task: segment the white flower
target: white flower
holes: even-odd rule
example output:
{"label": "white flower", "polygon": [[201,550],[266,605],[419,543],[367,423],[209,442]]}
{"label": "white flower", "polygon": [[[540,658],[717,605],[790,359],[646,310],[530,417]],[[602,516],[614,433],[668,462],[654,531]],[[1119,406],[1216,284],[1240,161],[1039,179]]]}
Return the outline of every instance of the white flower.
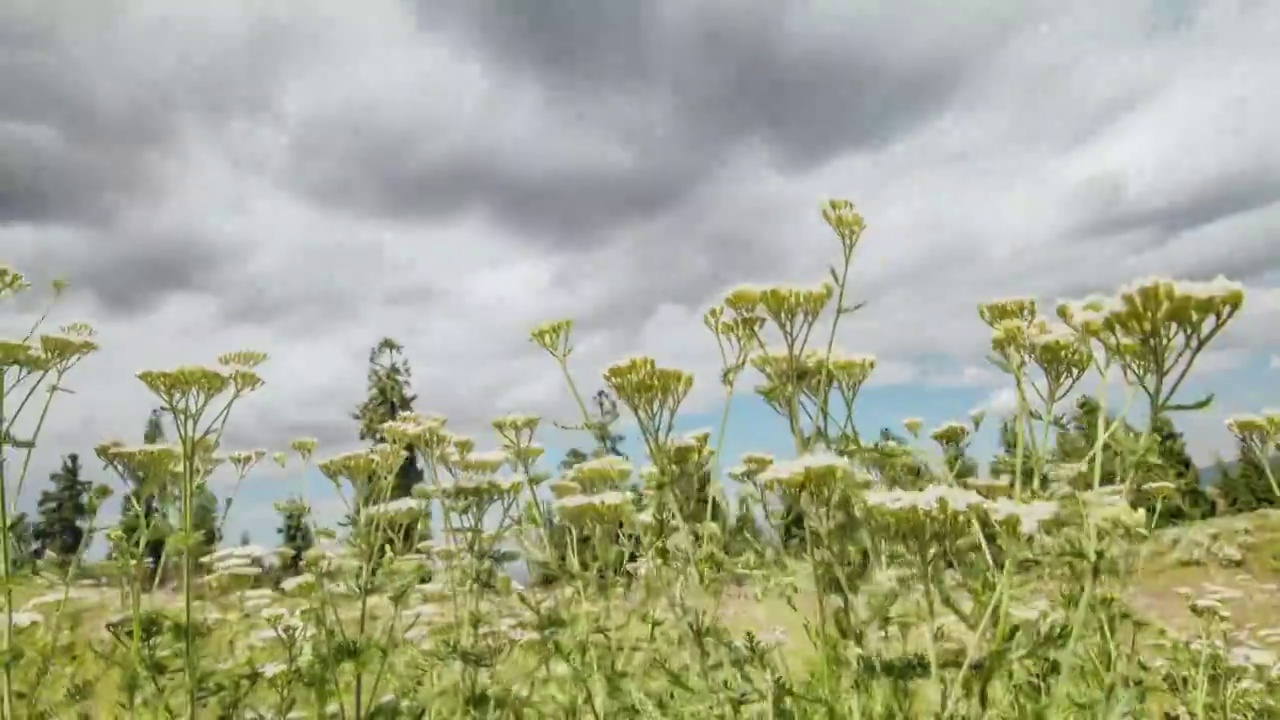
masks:
{"label": "white flower", "polygon": [[267,678],[271,678],[281,673],[285,672],[288,668],[285,664],[278,662],[268,662],[258,667],[258,672]]}
{"label": "white flower", "polygon": [[31,625],[42,623],[45,619],[40,613],[27,611],[21,611],[12,613],[12,626],[16,629],[27,627]]}
{"label": "white flower", "polygon": [[1020,531],[1025,535],[1032,535],[1037,533],[1041,524],[1056,517],[1059,511],[1059,506],[1057,502],[1048,500],[1025,502],[1016,502],[1007,498],[1000,498],[988,502],[988,512],[997,520],[1012,518],[1018,518]]}
{"label": "white flower", "polygon": [[315,583],[315,576],[310,573],[303,573],[299,575],[287,578],[280,582],[280,588],[283,592],[288,593],[311,586]]}

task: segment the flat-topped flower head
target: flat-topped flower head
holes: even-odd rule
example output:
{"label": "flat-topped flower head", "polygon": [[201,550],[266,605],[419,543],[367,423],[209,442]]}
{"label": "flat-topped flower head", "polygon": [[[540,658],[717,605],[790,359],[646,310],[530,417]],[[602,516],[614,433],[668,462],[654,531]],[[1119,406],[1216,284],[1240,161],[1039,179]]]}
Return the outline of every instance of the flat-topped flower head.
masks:
{"label": "flat-topped flower head", "polygon": [[365,485],[374,479],[378,470],[377,461],[366,451],[351,451],[330,458],[319,463],[318,468],[330,481],[336,483],[343,478],[357,487]]}
{"label": "flat-topped flower head", "polygon": [[443,498],[469,499],[487,502],[495,502],[515,497],[525,488],[526,477],[518,472],[506,476],[492,475],[470,476],[441,480],[438,491]]}
{"label": "flat-topped flower head", "polygon": [[11,295],[15,295],[30,288],[30,284],[22,273],[7,264],[0,263],[0,299]]}
{"label": "flat-topped flower head", "polygon": [[972,432],[970,425],[953,421],[945,423],[931,431],[930,436],[936,443],[944,448],[958,447],[968,440]]}
{"label": "flat-topped flower head", "polygon": [[978,306],[978,314],[981,320],[995,331],[1003,324],[1008,322],[1017,325],[1025,325],[1029,323],[1035,318],[1037,311],[1037,303],[1034,298],[1026,297],[1014,297],[989,301],[982,303]]}
{"label": "flat-topped flower head", "polygon": [[36,347],[24,341],[8,339],[0,339],[0,369],[15,369],[26,372],[32,372],[39,371],[47,367],[47,362],[43,353]]}
{"label": "flat-topped flower head", "polygon": [[844,487],[864,487],[871,484],[871,477],[858,472],[848,459],[826,451],[806,454],[792,460],[776,462],[758,475],[758,479],[765,487],[782,490],[808,491]]}
{"label": "flat-topped flower head", "polygon": [[562,498],[582,493],[582,488],[578,483],[568,480],[561,480],[551,481],[548,486],[554,498]]}
{"label": "flat-topped flower head", "polygon": [[986,509],[990,516],[998,522],[1010,522],[1016,525],[1018,531],[1023,535],[1031,536],[1039,533],[1043,525],[1057,518],[1060,512],[1059,502],[1051,500],[1038,500],[1027,502],[1019,502],[1003,497],[988,500]]}
{"label": "flat-topped flower head", "polygon": [[98,349],[98,345],[85,337],[57,334],[46,334],[39,337],[40,348],[51,366],[60,367],[68,365]]}
{"label": "flat-topped flower head", "polygon": [[290,449],[297,453],[304,463],[309,461],[318,445],[318,441],[315,438],[305,437],[292,440],[289,444]]}
{"label": "flat-topped flower head", "polygon": [[923,418],[912,416],[914,417],[903,418],[902,423],[905,430],[914,438],[919,438],[923,425]]}
{"label": "flat-topped flower head", "polygon": [[568,357],[572,350],[570,339],[573,321],[568,319],[563,319],[542,324],[531,331],[530,337],[532,341],[555,358],[562,360]]}
{"label": "flat-topped flower head", "polygon": [[400,521],[411,521],[429,513],[430,509],[430,502],[424,499],[411,497],[406,497],[370,505],[363,509],[364,514],[369,517],[376,517],[384,519],[394,519]]}
{"label": "flat-topped flower head", "polygon": [[961,485],[980,494],[989,499],[1006,497],[1012,494],[1014,487],[1009,477],[1004,476],[992,478],[984,478],[980,477],[966,478],[959,481]]}
{"label": "flat-topped flower head", "polygon": [[988,500],[978,493],[964,488],[946,485],[931,485],[921,490],[888,489],[867,491],[866,503],[882,512],[965,513],[973,509],[986,509]]}
{"label": "flat-topped flower head", "polygon": [[858,213],[853,203],[843,199],[831,199],[826,202],[822,209],[823,219],[836,234],[846,251],[850,252],[857,244],[865,227],[864,217]]}
{"label": "flat-topped flower head", "polygon": [[766,288],[753,284],[744,284],[736,286],[728,291],[723,300],[723,306],[739,317],[754,317],[760,305],[762,294]]}
{"label": "flat-topped flower head", "polygon": [[614,490],[599,493],[571,495],[556,500],[553,506],[557,513],[566,520],[578,524],[598,523],[603,525],[624,521],[634,515],[634,505],[628,494]]}
{"label": "flat-topped flower head", "polygon": [[268,361],[268,355],[262,352],[250,350],[240,350],[219,355],[216,360],[219,365],[231,369],[253,369]]}
{"label": "flat-topped flower head", "polygon": [[619,489],[631,479],[635,467],[626,459],[614,456],[605,456],[580,463],[563,474],[562,479],[574,482],[580,486],[585,493],[593,493],[605,490]]}
{"label": "flat-topped flower head", "polygon": [[198,406],[205,404],[231,387],[231,376],[220,368],[192,365],[165,371],[145,370],[136,374],[140,381],[169,408],[178,408],[187,404]]}
{"label": "flat-topped flower head", "polygon": [[106,463],[131,480],[154,488],[166,484],[181,470],[182,452],[179,447],[162,444],[155,444],[135,446],[127,446],[117,443],[107,443],[100,446],[94,450]]}
{"label": "flat-topped flower head", "polygon": [[227,459],[239,477],[242,478],[246,476],[251,469],[267,455],[267,451],[263,449],[256,449],[249,451],[236,451],[228,454]]}
{"label": "flat-topped flower head", "polygon": [[499,449],[479,452],[473,452],[459,459],[457,465],[460,470],[471,473],[488,474],[496,473],[507,465],[510,460],[509,454],[504,450]]}
{"label": "flat-topped flower head", "polygon": [[827,281],[814,287],[807,288],[783,286],[769,287],[762,292],[760,298],[760,306],[763,313],[785,336],[794,336],[819,318],[834,296],[834,286]]}
{"label": "flat-topped flower head", "polygon": [[496,419],[491,423],[494,428],[503,438],[511,438],[522,437],[526,439],[534,434],[541,420],[540,415],[524,413],[512,413]]}
{"label": "flat-topped flower head", "polygon": [[513,446],[506,449],[512,461],[519,466],[529,467],[536,463],[544,455],[546,451],[545,447],[538,443],[529,443],[517,446]]}
{"label": "flat-topped flower head", "polygon": [[831,356],[827,362],[827,366],[832,374],[837,385],[842,386],[849,391],[856,391],[864,384],[875,369],[878,361],[874,355],[838,353]]}
{"label": "flat-topped flower head", "polygon": [[1240,444],[1255,451],[1259,452],[1280,441],[1280,412],[1272,410],[1260,415],[1246,414],[1236,415],[1229,418],[1224,422],[1227,428]]}

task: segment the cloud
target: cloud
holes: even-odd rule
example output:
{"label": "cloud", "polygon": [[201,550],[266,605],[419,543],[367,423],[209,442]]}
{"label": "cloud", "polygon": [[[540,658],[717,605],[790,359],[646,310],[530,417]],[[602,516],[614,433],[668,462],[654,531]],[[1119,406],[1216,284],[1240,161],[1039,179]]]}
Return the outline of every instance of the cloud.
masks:
{"label": "cloud", "polygon": [[1110,3],[1104,9],[993,0],[960,12],[947,3],[805,8],[758,2],[542,3],[535,14],[486,1],[415,3],[280,2],[258,10],[220,3],[176,12],[161,0],[122,0],[98,11],[7,10],[0,40],[0,244],[8,260],[39,277],[67,274],[75,289],[61,316],[91,320],[102,332],[103,353],[87,361],[49,422],[41,467],[104,436],[139,434],[150,402],[131,374],[249,346],[270,352],[266,389],[232,419],[233,444],[278,446],[296,434],[313,434],[337,451],[356,442],[348,411],[362,396],[366,350],[385,334],[405,342],[422,404],[473,430],[495,413],[526,408],[569,421],[574,413],[555,364],[527,343],[527,329],[543,320],[572,315],[579,324],[574,370],[587,393],[608,361],[641,351],[698,371],[698,393],[714,396],[715,345],[699,324],[705,306],[736,282],[807,282],[821,279],[838,248],[816,214],[821,198],[841,195],[857,201],[869,224],[851,276],[854,299],[870,302],[844,325],[839,344],[881,358],[876,381],[993,386],[982,360],[988,336],[973,310],[982,299],[1029,292],[1047,300],[1113,288],[1139,274],[1230,275],[1254,285],[1246,313],[1220,343],[1238,358],[1273,352],[1278,342],[1274,228],[1280,219],[1280,159],[1271,132],[1280,118],[1280,90],[1271,79],[1280,9],[1269,3]]}
{"label": "cloud", "polygon": [[1268,369],[1275,370],[1280,369],[1280,355],[1271,355],[1269,361]]}

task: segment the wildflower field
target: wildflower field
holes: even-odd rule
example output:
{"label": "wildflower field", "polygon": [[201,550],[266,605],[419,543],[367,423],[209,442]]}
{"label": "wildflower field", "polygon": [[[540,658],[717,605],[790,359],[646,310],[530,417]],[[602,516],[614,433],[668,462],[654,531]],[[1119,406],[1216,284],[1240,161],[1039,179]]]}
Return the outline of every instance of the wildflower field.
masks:
{"label": "wildflower field", "polygon": [[[264,353],[238,350],[207,366],[138,372],[177,437],[139,446],[105,440],[95,454],[132,491],[163,504],[174,521],[155,564],[147,527],[89,527],[78,550],[18,569],[13,531],[3,537],[4,605],[0,718],[1257,718],[1280,717],[1280,593],[1280,511],[1266,510],[1182,523],[1204,492],[1158,452],[1171,418],[1209,406],[1179,392],[1198,358],[1241,309],[1246,293],[1237,283],[1141,280],[1116,292],[1044,308],[1031,299],[994,300],[975,309],[991,336],[991,359],[1018,394],[1018,411],[1004,422],[1008,451],[992,474],[966,468],[964,451],[985,418],[979,414],[929,430],[908,417],[902,438],[860,438],[853,422],[857,396],[877,361],[835,349],[841,319],[858,310],[846,288],[865,224],[850,202],[830,201],[822,212],[834,236],[830,278],[814,287],[740,287],[705,313],[708,339],[721,349],[723,386],[726,419],[716,430],[678,437],[671,429],[695,378],[641,356],[608,367],[602,382],[637,428],[646,456],[631,461],[602,452],[559,470],[545,459],[536,415],[498,417],[488,437],[463,437],[439,417],[406,412],[378,424],[367,449],[327,458],[310,438],[273,451],[225,449],[219,441],[240,402],[269,402],[271,365]],[[266,462],[321,471],[350,504],[341,527],[316,527],[301,497],[290,513],[303,547],[210,549],[197,531],[201,492],[219,474],[238,482]],[[84,323],[48,332],[37,326],[0,341],[0,522],[10,529],[32,452],[55,392],[100,343]],[[790,427],[794,456],[720,457],[732,397],[758,394]],[[1063,413],[1082,382],[1119,375],[1127,391],[1097,400],[1102,411],[1070,463],[1053,449],[1067,435]],[[1228,422],[1240,446],[1261,458],[1269,492],[1280,495],[1268,458],[1280,449],[1280,410]],[[570,321],[534,328],[530,340],[561,368],[590,433],[602,432],[574,380]],[[18,270],[0,267],[0,298],[30,291]],[[108,560],[90,562],[83,551],[96,536],[111,548]],[[524,586],[502,571],[516,557],[532,570]],[[399,482],[407,457],[421,464],[421,481]],[[108,493],[95,488],[87,499],[93,516]]]}

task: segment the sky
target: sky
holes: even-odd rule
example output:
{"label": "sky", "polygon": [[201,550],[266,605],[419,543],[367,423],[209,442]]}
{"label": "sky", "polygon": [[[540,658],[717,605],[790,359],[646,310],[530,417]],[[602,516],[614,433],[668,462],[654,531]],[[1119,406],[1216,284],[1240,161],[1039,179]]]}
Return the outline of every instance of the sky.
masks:
{"label": "sky", "polygon": [[[1243,312],[1204,359],[1187,392],[1215,391],[1212,409],[1179,422],[1198,461],[1230,448],[1224,417],[1280,404],[1280,84],[1280,4],[1258,0],[1118,0],[1104,4],[1006,0],[812,3],[712,0],[506,3],[496,0],[183,2],[22,0],[0,10],[0,256],[38,281],[66,276],[72,289],[51,320],[92,322],[103,348],[78,367],[46,422],[21,505],[27,507],[62,453],[91,451],[105,437],[138,442],[152,400],[133,374],[211,359],[242,347],[268,352],[265,388],[234,411],[225,447],[279,449],[299,435],[319,438],[322,455],[358,446],[350,411],[362,398],[368,349],[385,335],[405,344],[422,410],[447,415],[453,428],[486,437],[488,419],[515,410],[572,423],[574,409],[556,365],[527,341],[532,326],[564,316],[576,320],[573,373],[589,393],[610,361],[643,353],[698,376],[681,427],[716,426],[721,408],[715,345],[700,318],[734,284],[818,282],[839,250],[818,211],[826,197],[852,199],[868,223],[851,275],[852,294],[868,304],[843,327],[838,344],[880,360],[858,406],[859,424],[871,431],[915,415],[933,424],[1008,404],[1007,382],[984,361],[989,334],[974,311],[982,300],[1028,294],[1048,302],[1106,290],[1149,274],[1201,280],[1222,273],[1250,288]],[[320,478],[264,469],[241,486],[226,534],[274,542],[274,500],[305,490],[315,499],[329,492]],[[788,451],[777,421],[745,392],[734,404],[725,452]],[[36,308],[29,300],[4,307],[0,334],[15,334]],[[574,440],[552,434],[549,457]],[[322,517],[337,505],[314,499]]]}

